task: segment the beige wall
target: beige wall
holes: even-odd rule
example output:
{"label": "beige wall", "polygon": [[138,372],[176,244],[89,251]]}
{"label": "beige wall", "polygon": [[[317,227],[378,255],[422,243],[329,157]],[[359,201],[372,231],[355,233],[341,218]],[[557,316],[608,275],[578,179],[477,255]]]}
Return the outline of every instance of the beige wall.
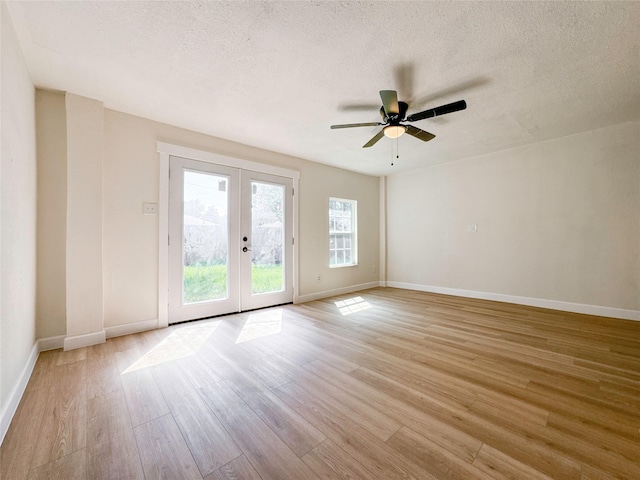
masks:
{"label": "beige wall", "polygon": [[[329,167],[316,163],[306,162],[300,168],[300,295],[314,298],[314,293],[341,289],[347,286],[364,284],[370,282],[378,282],[379,274],[372,271],[379,263],[379,179]],[[352,267],[329,268],[328,237],[329,239],[328,206],[329,196],[357,201],[358,238],[358,266]],[[316,281],[319,273],[322,281]]]}
{"label": "beige wall", "polygon": [[[441,287],[640,311],[640,121],[597,130],[488,155],[390,176],[388,180],[388,277],[389,281],[422,286]],[[467,232],[468,224],[478,224],[478,233]]]}
{"label": "beige wall", "polygon": [[[67,337],[75,337],[98,334],[103,331],[103,274],[102,202],[103,122],[103,107],[101,102],[76,95],[67,93],[65,97],[67,138],[67,206],[66,257]],[[65,348],[71,346],[66,338]]]}
{"label": "beige wall", "polygon": [[[143,202],[158,202],[159,190],[159,159],[156,145],[158,141],[175,144],[300,171],[299,200],[300,295],[309,295],[378,281],[378,275],[373,273],[371,267],[378,265],[379,200],[378,178],[359,174],[294,158],[215,138],[118,112],[105,109],[104,124],[103,205],[104,305],[105,327],[156,319],[158,314],[158,217],[143,215]],[[331,195],[358,200],[359,213],[359,266],[336,269],[328,269],[328,199]],[[318,274],[322,276],[322,282],[315,281]]]}
{"label": "beige wall", "polygon": [[3,1],[0,6],[1,36],[1,76],[0,95],[1,101],[0,200],[0,410],[2,423],[0,431],[0,439],[8,425],[16,399],[12,392],[25,380],[24,375],[36,342],[35,300],[36,294],[36,162],[35,139],[35,93],[6,5]]}
{"label": "beige wall", "polygon": [[67,206],[66,125],[65,94],[36,90],[36,118],[38,181],[38,193],[37,288],[37,338],[45,338],[66,334],[66,250]]}
{"label": "beige wall", "polygon": [[[299,296],[312,296],[378,281],[378,274],[372,272],[372,267],[378,265],[379,223],[378,219],[379,203],[378,178],[321,165],[196,133],[111,110],[104,109],[102,183],[102,240],[103,256],[102,267],[104,328],[152,320],[158,318],[158,216],[143,216],[143,202],[159,202],[159,159],[157,151],[157,141],[175,144],[300,171],[299,198]],[[328,268],[328,200],[331,195],[358,200],[359,240],[359,266],[335,269]],[[38,117],[56,118],[65,115],[63,102],[39,102]],[[64,319],[48,317],[42,329],[53,334],[65,331]],[[61,148],[60,142],[52,139],[50,147],[42,146],[44,150]],[[70,194],[67,199],[68,204],[81,201]],[[67,256],[77,254],[73,249],[67,249]],[[62,272],[50,271],[52,275],[63,276]],[[315,281],[318,274],[323,278],[321,282]],[[70,142],[74,133],[68,132]],[[56,96],[53,92],[42,96]]]}

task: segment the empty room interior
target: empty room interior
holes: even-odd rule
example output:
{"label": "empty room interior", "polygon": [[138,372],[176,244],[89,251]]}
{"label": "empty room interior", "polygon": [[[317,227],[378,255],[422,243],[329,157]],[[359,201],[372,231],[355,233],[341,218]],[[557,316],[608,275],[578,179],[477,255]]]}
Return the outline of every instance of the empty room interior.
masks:
{"label": "empty room interior", "polygon": [[0,187],[0,479],[65,479],[348,480],[427,479],[638,480],[640,469],[640,2],[567,2],[303,1],[1,1]]}

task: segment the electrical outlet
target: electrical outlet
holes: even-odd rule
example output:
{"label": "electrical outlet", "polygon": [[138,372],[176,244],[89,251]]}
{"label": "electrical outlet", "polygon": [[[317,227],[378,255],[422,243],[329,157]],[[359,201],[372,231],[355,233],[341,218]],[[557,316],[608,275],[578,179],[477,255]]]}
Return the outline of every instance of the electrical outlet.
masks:
{"label": "electrical outlet", "polygon": [[317,274],[316,279],[317,282],[321,282],[322,279],[321,274]]}
{"label": "electrical outlet", "polygon": [[476,224],[469,224],[467,227],[467,231],[471,233],[477,233],[478,229],[478,225]]}
{"label": "electrical outlet", "polygon": [[373,273],[375,274],[377,270],[376,266],[372,266],[372,273]]}
{"label": "electrical outlet", "polygon": [[143,211],[144,215],[157,215],[157,204],[155,203],[143,203]]}

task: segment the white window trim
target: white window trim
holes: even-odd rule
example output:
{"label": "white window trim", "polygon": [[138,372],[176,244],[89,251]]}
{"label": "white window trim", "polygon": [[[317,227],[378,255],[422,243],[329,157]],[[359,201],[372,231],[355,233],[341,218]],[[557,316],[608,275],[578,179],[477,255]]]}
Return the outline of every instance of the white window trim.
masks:
{"label": "white window trim", "polygon": [[[353,206],[351,239],[352,263],[345,264],[331,265],[331,260],[329,257],[329,268],[345,268],[358,266],[358,233],[357,210],[357,200],[353,199],[348,199],[336,197],[329,197],[329,205],[331,201],[348,202],[352,204]],[[329,241],[332,234],[329,230]],[[345,233],[343,232],[332,232],[335,233]],[[331,251],[329,247],[329,256]],[[330,216],[329,217],[329,226],[330,224]],[[330,214],[330,208],[328,213]]]}

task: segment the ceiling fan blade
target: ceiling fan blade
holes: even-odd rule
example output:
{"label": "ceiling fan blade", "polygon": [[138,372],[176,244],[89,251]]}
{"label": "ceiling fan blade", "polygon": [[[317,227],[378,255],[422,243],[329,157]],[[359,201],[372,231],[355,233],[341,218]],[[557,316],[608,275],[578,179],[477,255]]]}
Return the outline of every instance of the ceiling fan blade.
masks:
{"label": "ceiling fan blade", "polygon": [[397,115],[399,113],[399,109],[397,96],[397,92],[393,90],[381,90],[380,94],[382,101],[384,110],[387,116],[393,114]]}
{"label": "ceiling fan blade", "polygon": [[363,146],[363,148],[367,148],[372,146],[381,139],[384,135],[384,130],[382,130],[377,134],[368,142]]}
{"label": "ceiling fan blade", "polygon": [[[455,84],[451,84],[447,87],[439,90],[429,92],[419,96],[417,95],[412,99],[408,97],[409,103],[417,110],[421,110],[425,107],[444,97],[449,97],[460,96],[466,91],[479,88],[491,83],[487,77],[477,76]],[[404,93],[400,90],[399,90],[400,94]]]}
{"label": "ceiling fan blade", "polygon": [[378,122],[377,122],[371,122],[367,123],[348,124],[332,125],[331,125],[330,129],[335,129],[348,128],[356,127],[377,126],[382,124]]}
{"label": "ceiling fan blade", "polygon": [[381,106],[377,103],[375,104],[367,104],[363,103],[361,104],[351,103],[349,104],[342,104],[338,106],[338,110],[347,112],[351,111],[358,112],[377,112]]}
{"label": "ceiling fan blade", "polygon": [[399,94],[405,102],[412,103],[414,92],[415,64],[407,62],[398,64],[394,68],[394,75],[395,83],[398,89]]}
{"label": "ceiling fan blade", "polygon": [[455,102],[438,107],[413,114],[408,116],[406,120],[410,122],[413,122],[424,119],[442,115],[466,109],[466,103],[464,99],[459,101]]}
{"label": "ceiling fan blade", "polygon": [[426,142],[435,138],[435,135],[420,129],[411,125],[406,125],[406,133],[419,139]]}

